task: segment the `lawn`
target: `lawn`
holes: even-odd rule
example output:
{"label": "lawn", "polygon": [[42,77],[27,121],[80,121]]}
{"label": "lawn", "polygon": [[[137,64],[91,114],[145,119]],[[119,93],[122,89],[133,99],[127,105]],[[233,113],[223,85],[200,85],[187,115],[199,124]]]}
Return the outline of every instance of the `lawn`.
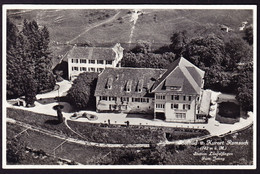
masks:
{"label": "lawn", "polygon": [[[111,150],[108,148],[102,148],[80,145],[75,143],[71,143],[67,142],[58,147],[64,140],[53,137],[48,136],[48,135],[37,132],[30,130],[26,130],[28,131],[17,136],[17,140],[21,143],[19,143],[22,153],[23,158],[18,164],[42,165],[57,165],[61,163],[70,164],[74,163],[67,163],[58,158],[67,159],[84,164],[93,164],[93,163],[97,164],[101,160],[103,156],[107,154]],[[17,125],[7,123],[7,139],[10,141],[14,141],[12,138],[23,130],[24,128]],[[47,153],[45,158],[42,158],[41,152],[43,154]],[[32,152],[28,153],[28,149],[33,149],[33,154]],[[55,151],[55,158],[54,155],[54,148],[58,148]],[[7,164],[13,164],[12,162]]]}
{"label": "lawn", "polygon": [[221,116],[229,118],[235,118],[240,117],[240,106],[232,102],[223,102],[219,103],[219,108],[218,106],[219,112],[217,113]]}
{"label": "lawn", "polygon": [[101,124],[87,123],[68,121],[68,125],[74,130],[85,137],[88,140],[94,142],[104,143],[108,143],[117,144],[115,143],[124,144],[132,144],[147,143],[151,142],[153,143],[157,143],[164,140],[164,133],[162,130],[158,129],[152,129],[149,127],[141,126],[139,127],[135,126],[131,126],[127,127],[118,125],[114,125],[110,127],[100,127],[104,125]]}
{"label": "lawn", "polygon": [[77,135],[70,130],[67,127],[64,123],[58,124],[57,119],[57,117],[50,116],[48,115],[35,113],[23,110],[10,108],[7,108],[7,117],[12,118],[18,121],[20,121],[24,123],[29,124],[33,126],[40,127],[40,128],[55,132],[56,133],[62,134],[66,136],[80,139],[82,138]]}

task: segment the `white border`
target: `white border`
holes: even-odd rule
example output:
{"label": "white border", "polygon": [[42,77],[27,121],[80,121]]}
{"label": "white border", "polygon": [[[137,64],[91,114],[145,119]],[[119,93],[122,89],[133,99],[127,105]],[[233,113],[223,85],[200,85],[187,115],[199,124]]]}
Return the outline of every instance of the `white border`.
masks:
{"label": "white border", "polygon": [[[257,6],[255,5],[37,5],[9,4],[5,4],[2,8],[3,13],[2,14],[2,34],[3,38],[2,45],[2,67],[3,71],[2,76],[2,91],[3,101],[2,114],[2,153],[2,167],[5,169],[256,169],[257,160],[256,141],[256,126],[257,122],[256,118],[257,102],[256,96],[257,92],[256,80],[257,72],[256,73],[257,65],[257,38]],[[88,165],[71,166],[49,165],[6,165],[6,153],[4,153],[6,150],[6,132],[6,109],[5,105],[6,99],[6,38],[6,11],[9,9],[137,9],[135,8],[144,9],[206,9],[227,9],[225,10],[236,9],[253,10],[253,28],[254,32],[253,47],[253,51],[254,83],[254,115],[253,136],[253,165],[192,165],[164,165],[160,166],[144,165]]]}

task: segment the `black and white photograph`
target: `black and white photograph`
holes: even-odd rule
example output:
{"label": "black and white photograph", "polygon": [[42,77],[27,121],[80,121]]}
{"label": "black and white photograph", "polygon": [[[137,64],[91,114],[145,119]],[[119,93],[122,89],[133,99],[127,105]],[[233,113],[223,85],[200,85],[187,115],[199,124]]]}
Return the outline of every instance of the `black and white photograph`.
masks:
{"label": "black and white photograph", "polygon": [[3,120],[2,133],[2,164],[4,169],[45,169],[51,168],[68,169],[101,168],[121,169],[186,169],[256,169],[256,38],[256,5],[79,5],[27,5],[3,4],[2,9],[3,52],[2,59],[3,70],[2,77],[2,116]]}

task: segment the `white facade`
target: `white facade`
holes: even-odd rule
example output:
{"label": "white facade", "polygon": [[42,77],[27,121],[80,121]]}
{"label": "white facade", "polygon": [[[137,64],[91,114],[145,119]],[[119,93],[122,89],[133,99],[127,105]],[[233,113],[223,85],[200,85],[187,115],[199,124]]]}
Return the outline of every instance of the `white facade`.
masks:
{"label": "white facade", "polygon": [[[99,57],[89,57],[89,55],[86,55],[86,58],[83,54],[82,57],[74,57],[72,56],[68,57],[68,75],[70,80],[72,80],[76,78],[80,73],[87,72],[98,72],[98,73],[102,72],[105,68],[109,67],[111,68],[119,66],[120,68],[120,62],[123,56],[123,48],[119,45],[121,44],[117,44],[112,48],[103,48],[106,49],[112,49],[115,53],[115,57],[108,57],[108,59],[107,60],[98,58]],[[106,55],[109,56],[111,55]]]}

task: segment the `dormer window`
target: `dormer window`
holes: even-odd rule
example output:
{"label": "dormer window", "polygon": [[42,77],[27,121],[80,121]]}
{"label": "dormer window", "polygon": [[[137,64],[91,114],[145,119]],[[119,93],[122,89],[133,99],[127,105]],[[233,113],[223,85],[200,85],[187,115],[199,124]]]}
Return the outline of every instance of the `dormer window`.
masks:
{"label": "dormer window", "polygon": [[108,89],[112,89],[113,78],[111,77],[109,77],[107,81],[106,88]]}
{"label": "dormer window", "polygon": [[181,86],[171,86],[170,89],[175,91],[180,90],[181,90]]}
{"label": "dormer window", "polygon": [[143,84],[143,79],[142,79],[138,81],[137,88],[137,92],[141,93],[142,92]]}
{"label": "dormer window", "polygon": [[126,92],[130,92],[131,90],[132,81],[130,80],[128,80],[126,86]]}

